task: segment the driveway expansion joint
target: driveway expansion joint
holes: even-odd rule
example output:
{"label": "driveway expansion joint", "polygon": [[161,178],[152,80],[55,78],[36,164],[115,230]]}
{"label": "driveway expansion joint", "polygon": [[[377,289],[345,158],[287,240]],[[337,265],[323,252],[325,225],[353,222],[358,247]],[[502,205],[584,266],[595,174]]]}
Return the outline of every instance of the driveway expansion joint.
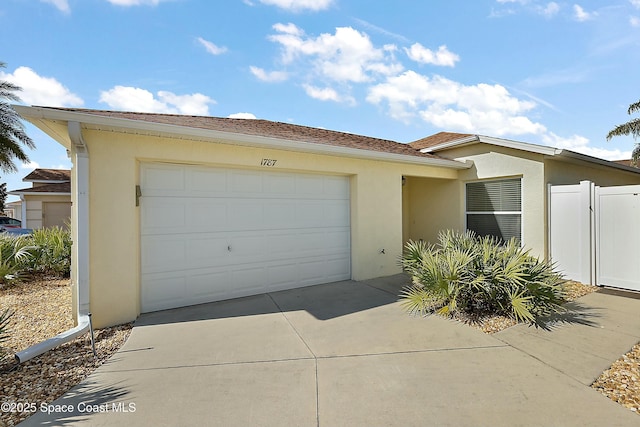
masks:
{"label": "driveway expansion joint", "polygon": [[284,311],[280,306],[275,300],[270,293],[265,294],[270,298],[272,302],[277,308],[281,314],[302,342],[313,357],[315,366],[315,375],[316,409],[316,425],[319,427],[320,425],[319,410],[319,391],[318,368],[318,358],[309,345],[304,339],[300,333],[291,322]]}

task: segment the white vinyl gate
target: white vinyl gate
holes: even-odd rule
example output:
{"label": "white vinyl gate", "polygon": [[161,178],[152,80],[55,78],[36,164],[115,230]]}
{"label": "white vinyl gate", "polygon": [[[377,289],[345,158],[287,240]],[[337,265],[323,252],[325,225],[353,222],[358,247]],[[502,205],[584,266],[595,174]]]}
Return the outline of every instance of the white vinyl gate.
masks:
{"label": "white vinyl gate", "polygon": [[566,278],[580,282],[640,291],[640,186],[597,187],[592,182],[584,181],[577,185],[549,185],[549,256]]}

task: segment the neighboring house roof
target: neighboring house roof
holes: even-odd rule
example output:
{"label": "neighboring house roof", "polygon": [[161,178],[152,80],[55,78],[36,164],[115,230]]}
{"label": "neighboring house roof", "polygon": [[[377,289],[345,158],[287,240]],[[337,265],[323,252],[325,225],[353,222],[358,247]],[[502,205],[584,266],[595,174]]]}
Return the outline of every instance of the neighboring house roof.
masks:
{"label": "neighboring house roof", "polygon": [[71,177],[71,171],[66,169],[50,169],[38,168],[23,178],[23,181],[28,182],[61,182],[70,181]]}
{"label": "neighboring house roof", "polygon": [[615,163],[627,166],[634,167],[635,167],[632,163],[632,159],[625,159],[623,160],[618,160],[612,161]]}
{"label": "neighboring house roof", "polygon": [[439,133],[426,137],[416,141],[411,142],[409,145],[413,148],[417,150],[421,150],[427,148],[440,145],[441,144],[475,136],[471,134],[466,134],[446,132],[439,132]]}
{"label": "neighboring house roof", "polygon": [[637,173],[640,173],[640,169],[622,163],[610,161],[565,149],[559,149],[551,147],[499,138],[485,136],[474,134],[463,134],[443,132],[409,143],[411,147],[426,153],[441,154],[446,150],[474,144],[483,143],[540,154],[548,157],[566,161],[573,161],[577,160],[586,162],[615,168]]}
{"label": "neighboring house roof", "polygon": [[41,107],[32,107],[43,111],[47,110],[77,113],[88,115],[174,126],[264,137],[274,138],[292,141],[327,145],[419,157],[441,159],[437,155],[426,153],[421,153],[404,143],[354,134],[299,125],[258,119],[241,119],[199,116],[114,111],[65,108]]}
{"label": "neighboring house roof", "polygon": [[71,194],[71,186],[70,182],[65,182],[63,183],[57,183],[45,184],[35,187],[9,191],[8,194],[18,195],[27,194],[27,195],[46,194],[50,195],[55,194]]}

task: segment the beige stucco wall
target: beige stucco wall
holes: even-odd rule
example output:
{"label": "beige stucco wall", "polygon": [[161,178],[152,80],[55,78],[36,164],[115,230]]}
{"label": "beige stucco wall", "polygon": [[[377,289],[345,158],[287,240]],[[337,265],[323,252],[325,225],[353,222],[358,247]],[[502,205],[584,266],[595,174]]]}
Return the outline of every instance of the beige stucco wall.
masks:
{"label": "beige stucco wall", "polygon": [[[277,159],[276,166],[268,169],[276,170],[347,175],[351,181],[352,279],[360,280],[393,274],[400,272],[398,261],[403,246],[403,220],[402,175],[455,179],[458,173],[456,169],[369,160],[222,144],[118,133],[84,130],[83,135],[88,146],[90,191],[89,197],[90,233],[90,303],[95,328],[134,320],[140,314],[140,225],[139,208],[135,206],[135,186],[140,184],[140,164],[146,162],[164,162],[259,169],[262,158]],[[112,227],[118,223],[117,232]]]}
{"label": "beige stucco wall", "polygon": [[[640,184],[640,174],[617,169],[584,161],[565,158],[553,158],[534,153],[486,144],[476,144],[457,148],[437,153],[441,156],[462,161],[471,160],[474,164],[473,168],[460,172],[459,188],[457,194],[459,198],[461,228],[464,228],[465,183],[476,180],[522,177],[522,198],[523,244],[534,256],[547,257],[548,252],[547,201],[547,184],[576,184],[584,180],[590,180],[601,186]],[[456,191],[442,191],[441,198],[455,197]]]}
{"label": "beige stucco wall", "polygon": [[[460,172],[457,192],[451,192],[449,197],[457,197],[460,209],[458,213],[461,224],[461,228],[465,228],[465,186],[467,182],[479,180],[522,177],[522,240],[525,247],[530,250],[534,256],[546,257],[546,191],[544,167],[544,161],[542,155],[513,149],[483,144],[475,144],[469,146],[457,148],[441,153],[444,157],[463,161],[470,160],[475,164],[472,168]],[[444,195],[450,194],[443,191]]]}
{"label": "beige stucco wall", "polygon": [[461,189],[458,180],[451,180],[431,178],[421,178],[408,176],[403,187],[404,231],[403,237],[405,242],[409,240],[422,240],[436,244],[439,231],[448,229],[459,230],[464,230],[464,217],[460,214],[463,208],[460,204],[461,200],[460,193]]}

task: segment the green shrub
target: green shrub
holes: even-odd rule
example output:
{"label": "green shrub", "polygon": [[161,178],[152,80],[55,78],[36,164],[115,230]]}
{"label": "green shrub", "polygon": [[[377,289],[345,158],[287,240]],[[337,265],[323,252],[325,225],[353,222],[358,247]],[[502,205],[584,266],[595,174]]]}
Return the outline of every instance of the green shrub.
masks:
{"label": "green shrub", "polygon": [[21,265],[28,273],[59,277],[69,277],[70,273],[71,259],[71,248],[72,242],[70,232],[67,228],[55,227],[36,229],[28,238],[29,244],[33,247],[32,256],[24,260]]}
{"label": "green shrub", "polygon": [[23,266],[32,256],[32,252],[34,248],[30,243],[30,237],[26,236],[22,236],[16,237],[4,235],[0,235],[0,284],[8,284],[17,281],[23,276],[24,270]]}
{"label": "green shrub", "polygon": [[514,238],[505,244],[493,237],[478,237],[472,232],[458,233],[445,230],[439,234],[438,246],[411,241],[406,244],[401,263],[406,272],[411,275],[413,284],[402,291],[403,306],[410,312],[422,314],[435,313],[450,317],[461,311],[471,316],[500,315],[511,317],[518,321],[533,324],[543,316],[563,311],[564,293],[564,281],[561,275],[555,272],[552,264],[537,259],[524,250]]}
{"label": "green shrub", "polygon": [[4,348],[1,344],[9,338],[9,334],[8,327],[12,314],[7,308],[4,312],[0,313],[0,360],[7,354]]}

